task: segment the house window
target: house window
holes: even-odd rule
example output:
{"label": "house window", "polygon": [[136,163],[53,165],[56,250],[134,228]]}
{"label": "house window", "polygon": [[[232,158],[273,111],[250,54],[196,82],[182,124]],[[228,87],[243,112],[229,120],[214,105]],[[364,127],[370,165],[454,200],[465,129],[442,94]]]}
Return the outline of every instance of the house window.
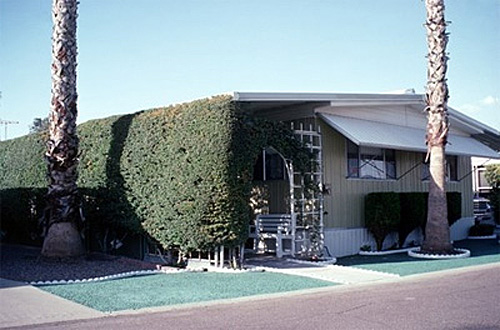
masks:
{"label": "house window", "polygon": [[458,181],[458,157],[456,156],[446,156],[446,175],[448,180],[453,181]]}
{"label": "house window", "polygon": [[[446,174],[446,180],[449,181],[458,181],[458,157],[456,156],[452,156],[448,155],[445,160]],[[427,155],[423,154],[423,164],[422,168],[421,175],[422,180],[426,181],[430,180],[430,175],[429,164],[430,163],[425,161],[426,156]]]}
{"label": "house window", "polygon": [[486,175],[486,168],[484,167],[479,167],[481,168],[477,168],[478,178],[478,184],[477,184],[479,189],[487,189],[491,188],[489,183],[486,178],[485,173]]}
{"label": "house window", "polygon": [[286,176],[285,164],[284,161],[280,155],[271,149],[267,149],[262,152],[259,156],[254,167],[254,181],[279,180],[285,180]]}
{"label": "house window", "polygon": [[348,140],[347,143],[347,156],[348,178],[375,179],[396,179],[396,170],[395,151],[391,149],[372,148],[366,147],[360,147]]}

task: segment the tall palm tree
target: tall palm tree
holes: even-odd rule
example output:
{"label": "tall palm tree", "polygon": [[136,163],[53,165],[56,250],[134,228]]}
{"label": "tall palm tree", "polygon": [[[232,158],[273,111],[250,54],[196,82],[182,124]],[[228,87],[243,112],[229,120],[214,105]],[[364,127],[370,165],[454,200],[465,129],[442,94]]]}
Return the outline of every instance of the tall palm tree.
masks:
{"label": "tall palm tree", "polygon": [[448,39],[446,31],[446,22],[444,16],[444,0],[425,0],[427,15],[426,25],[428,50],[427,88],[426,93],[428,125],[426,138],[428,149],[427,157],[430,161],[430,177],[427,223],[425,233],[425,239],[422,246],[422,251],[429,253],[450,253],[454,248],[450,242],[450,234],[447,216],[447,204],[445,187],[446,183],[445,160],[445,149],[449,127],[447,108],[448,90],[446,80],[447,62],[446,47]]}
{"label": "tall palm tree", "polygon": [[76,36],[77,0],[53,0],[52,14],[53,18],[52,53],[52,91],[51,108],[49,116],[49,138],[45,157],[47,161],[49,181],[47,197],[46,232],[41,255],[49,257],[69,257],[83,254],[84,250],[78,227],[81,220],[77,184],[78,147],[79,143],[76,131],[77,104],[76,81],[76,61],[77,51]]}

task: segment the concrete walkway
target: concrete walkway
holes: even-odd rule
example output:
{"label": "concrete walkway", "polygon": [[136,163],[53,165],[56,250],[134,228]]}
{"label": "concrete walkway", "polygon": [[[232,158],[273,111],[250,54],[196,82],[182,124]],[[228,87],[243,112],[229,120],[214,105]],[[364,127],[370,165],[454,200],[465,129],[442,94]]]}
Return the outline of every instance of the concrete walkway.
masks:
{"label": "concrete walkway", "polygon": [[263,268],[268,271],[273,272],[277,272],[292,275],[303,276],[337,283],[346,284],[355,284],[362,283],[385,280],[393,280],[401,277],[398,275],[373,271],[335,265],[328,265],[330,266],[316,267],[310,267],[282,269],[278,268]]}
{"label": "concrete walkway", "polygon": [[268,271],[300,276],[304,276],[317,279],[344,284],[354,284],[385,280],[393,280],[399,278],[399,275],[379,272],[375,271],[337,265],[315,265],[312,263],[299,263],[289,260],[281,259],[271,256],[257,257],[246,260],[247,265]]}
{"label": "concrete walkway", "polygon": [[94,318],[103,316],[106,314],[48,293],[35,287],[22,283],[0,278],[0,328],[9,328],[17,326],[30,325],[62,321]]}

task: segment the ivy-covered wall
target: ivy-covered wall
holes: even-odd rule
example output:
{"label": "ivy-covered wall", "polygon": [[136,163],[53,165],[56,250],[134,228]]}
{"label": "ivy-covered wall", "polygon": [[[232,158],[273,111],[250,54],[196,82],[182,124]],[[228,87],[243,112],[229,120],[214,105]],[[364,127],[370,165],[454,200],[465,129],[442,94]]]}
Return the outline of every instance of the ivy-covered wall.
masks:
{"label": "ivy-covered wall", "polygon": [[[311,156],[293,136],[292,132],[280,123],[247,117],[239,111],[236,103],[228,96],[221,96],[173,106],[86,122],[78,127],[80,146],[79,184],[85,216],[92,235],[105,235],[110,229],[124,233],[147,233],[167,248],[178,248],[183,251],[206,249],[219,245],[234,246],[244,241],[248,233],[250,192],[254,162],[261,149],[271,145],[288,158],[293,159],[296,168],[303,169],[310,165]],[[34,134],[0,143],[0,188],[3,199],[15,197],[21,187],[23,196],[46,186],[45,167],[43,158],[45,138],[43,134]],[[5,211],[2,203],[2,231],[4,222],[21,223],[15,214]],[[44,211],[37,209],[35,217],[39,217]]]}

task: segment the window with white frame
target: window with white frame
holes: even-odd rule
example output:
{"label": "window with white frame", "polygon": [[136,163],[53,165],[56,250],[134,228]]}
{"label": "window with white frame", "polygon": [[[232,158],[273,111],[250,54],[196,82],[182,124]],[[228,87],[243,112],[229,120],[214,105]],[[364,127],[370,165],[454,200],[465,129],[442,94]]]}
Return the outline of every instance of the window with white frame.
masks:
{"label": "window with white frame", "polygon": [[491,187],[489,183],[486,178],[486,168],[484,167],[478,167],[477,170],[477,185],[478,189],[491,189]]}
{"label": "window with white frame", "polygon": [[286,180],[286,174],[285,163],[283,159],[280,154],[279,154],[274,150],[270,148],[262,151],[259,156],[254,167],[254,174],[253,179],[256,181],[281,180]]}
{"label": "window with white frame", "polygon": [[378,179],[382,180],[387,179],[396,179],[396,168],[395,151],[391,149],[386,149],[367,147],[360,147],[347,139],[347,178],[374,179]]}
{"label": "window with white frame", "polygon": [[[449,181],[458,181],[458,157],[456,156],[447,155],[445,160],[446,172],[446,180]],[[430,180],[430,178],[429,161],[425,162],[426,154],[423,154],[423,164],[421,174],[421,178],[424,182]]]}

